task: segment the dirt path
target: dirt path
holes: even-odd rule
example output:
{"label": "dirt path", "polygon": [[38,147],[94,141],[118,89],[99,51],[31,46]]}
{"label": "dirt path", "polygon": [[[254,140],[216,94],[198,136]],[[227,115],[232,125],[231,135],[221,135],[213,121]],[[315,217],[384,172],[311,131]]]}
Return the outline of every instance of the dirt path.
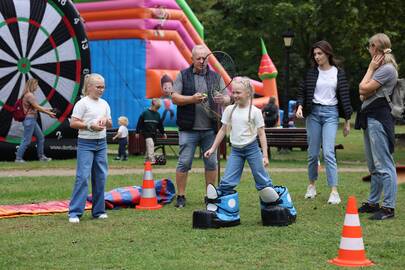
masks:
{"label": "dirt path", "polygon": [[[0,171],[0,177],[7,177],[30,176],[36,177],[39,176],[75,176],[75,169],[42,169],[38,170],[36,169],[34,170],[4,170]],[[143,174],[143,169],[117,168],[109,168],[109,175],[116,175],[139,174]],[[301,172],[305,172],[308,170],[305,168],[271,168],[270,171],[272,173],[279,173],[284,172],[288,173]],[[346,172],[351,173],[358,172],[367,173],[367,170],[364,168],[339,168],[339,172]],[[152,172],[161,174],[164,173],[175,173],[175,168],[154,168]],[[205,169],[201,168],[193,168],[189,173],[203,173]]]}

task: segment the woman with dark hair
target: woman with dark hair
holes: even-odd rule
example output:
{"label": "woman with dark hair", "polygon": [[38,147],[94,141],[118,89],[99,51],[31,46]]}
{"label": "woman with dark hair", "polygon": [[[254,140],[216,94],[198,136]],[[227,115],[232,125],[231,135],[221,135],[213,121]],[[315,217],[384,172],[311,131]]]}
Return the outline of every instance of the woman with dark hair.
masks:
{"label": "woman with dark hair", "polygon": [[[363,102],[361,107],[361,111],[357,114],[356,124],[355,128],[362,128],[364,131],[364,138],[365,152],[369,171],[371,175],[370,195],[367,200],[359,209],[359,213],[374,213],[370,218],[374,220],[382,220],[394,217],[394,211],[396,202],[397,186],[397,177],[395,165],[393,157],[395,136],[395,121],[390,112],[391,110],[385,94],[390,96],[397,82],[398,75],[397,71],[398,67],[391,49],[391,42],[388,36],[381,33],[372,36],[369,40],[368,50],[372,59],[366,72],[359,86],[360,98]],[[384,195],[381,208],[379,203],[382,192]]]}
{"label": "woman with dark hair", "polygon": [[328,201],[331,204],[338,204],[341,202],[337,189],[338,182],[337,165],[334,149],[339,120],[339,117],[345,118],[345,122],[343,132],[344,136],[348,136],[350,129],[350,124],[349,120],[352,113],[352,108],[350,102],[350,96],[348,83],[344,71],[336,66],[332,46],[326,41],[322,40],[315,43],[311,49],[311,58],[313,65],[308,71],[304,79],[300,84],[297,99],[297,110],[296,114],[297,118],[301,118],[306,117],[306,122],[308,146],[308,170],[309,184],[304,198],[314,198],[316,194],[315,182],[318,177],[318,163],[321,144],[325,165],[328,184],[331,188],[331,192]]}

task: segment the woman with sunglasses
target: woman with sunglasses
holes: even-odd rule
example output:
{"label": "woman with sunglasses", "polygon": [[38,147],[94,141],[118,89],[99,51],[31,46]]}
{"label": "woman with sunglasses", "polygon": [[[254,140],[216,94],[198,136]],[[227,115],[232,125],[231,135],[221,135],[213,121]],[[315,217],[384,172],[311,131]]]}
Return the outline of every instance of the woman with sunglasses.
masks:
{"label": "woman with sunglasses", "polygon": [[[359,90],[360,98],[363,102],[360,111],[357,116],[355,128],[364,130],[364,137],[365,153],[371,178],[370,194],[367,201],[363,203],[359,210],[360,213],[374,213],[369,219],[378,220],[382,220],[394,217],[397,189],[397,178],[395,165],[393,157],[395,134],[395,121],[390,112],[391,110],[384,93],[385,92],[390,96],[397,82],[398,74],[397,70],[398,66],[392,53],[391,44],[389,37],[381,32],[369,38],[369,43],[368,50],[372,59],[364,76],[359,86]],[[381,208],[379,203],[382,192],[384,193],[384,197]]]}

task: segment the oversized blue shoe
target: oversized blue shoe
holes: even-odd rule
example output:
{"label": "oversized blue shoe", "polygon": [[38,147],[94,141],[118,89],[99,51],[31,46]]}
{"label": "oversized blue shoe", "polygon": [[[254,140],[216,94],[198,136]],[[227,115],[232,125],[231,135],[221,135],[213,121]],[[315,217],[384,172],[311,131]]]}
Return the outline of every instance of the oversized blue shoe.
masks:
{"label": "oversized blue shoe", "polygon": [[[287,188],[282,186],[274,186],[271,191],[269,190],[263,192],[259,191],[261,211],[262,222],[264,226],[287,226],[291,224],[296,221],[297,212],[293,204],[289,193]],[[278,198],[274,197],[274,192],[276,192]]]}
{"label": "oversized blue shoe", "polygon": [[199,229],[212,228],[227,227],[239,225],[240,223],[238,192],[235,193],[223,196],[219,196],[217,191],[214,186],[210,184],[207,187],[207,195],[206,199],[207,211],[195,211],[193,214],[193,228],[201,228]]}

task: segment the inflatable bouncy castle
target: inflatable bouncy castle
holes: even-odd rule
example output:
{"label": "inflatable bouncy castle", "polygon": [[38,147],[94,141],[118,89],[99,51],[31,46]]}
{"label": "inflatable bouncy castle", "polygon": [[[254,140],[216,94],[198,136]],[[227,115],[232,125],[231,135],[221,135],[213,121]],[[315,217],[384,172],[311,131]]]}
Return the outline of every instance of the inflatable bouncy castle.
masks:
{"label": "inflatable bouncy castle", "polygon": [[[39,79],[39,90],[34,93],[41,106],[54,108],[58,112],[56,120],[41,113],[38,122],[46,137],[45,144],[45,153],[54,158],[69,158],[75,156],[77,132],[69,128],[69,118],[74,104],[80,97],[81,84],[84,73],[95,72],[102,74],[106,80],[106,90],[104,96],[111,106],[114,127],[118,127],[117,118],[122,115],[129,117],[129,128],[135,128],[139,114],[150,105],[149,98],[163,98],[162,106],[160,110],[165,126],[175,126],[176,114],[176,107],[165,95],[161,87],[162,77],[174,80],[178,71],[191,65],[191,50],[197,44],[204,44],[204,31],[203,27],[184,0],[107,0],[101,1],[82,0],[0,0],[0,160],[12,160],[23,133],[22,123],[12,120],[11,110],[17,99],[21,97],[25,80],[32,78]],[[267,103],[270,96],[278,96],[275,78],[277,72],[262,43],[263,55],[259,71],[259,76],[263,82],[253,81],[256,97],[254,103],[259,107]],[[230,78],[214,58],[209,57],[209,64],[229,83]],[[35,159],[35,147],[31,146],[26,153],[25,159]],[[209,48],[213,51],[217,48]]]}
{"label": "inflatable bouncy castle", "polygon": [[[184,0],[117,0],[95,1],[76,0],[76,6],[85,22],[85,28],[89,37],[93,72],[101,73],[106,79],[107,90],[104,95],[112,108],[113,119],[117,119],[121,114],[129,117],[130,127],[134,129],[138,117],[150,104],[149,98],[158,98],[164,96],[161,85],[161,79],[165,74],[174,80],[178,72],[191,64],[191,49],[198,44],[204,44],[203,27]],[[268,102],[269,96],[277,96],[275,78],[277,71],[266,52],[263,57],[268,56],[262,61],[260,73],[264,83],[253,81],[256,95],[264,97],[255,100],[255,104],[260,107]],[[169,99],[165,99],[159,113],[165,116],[164,126],[175,126],[176,108]],[[211,58],[209,63],[223,78],[228,83],[230,78],[223,69],[219,68],[215,58]]]}

